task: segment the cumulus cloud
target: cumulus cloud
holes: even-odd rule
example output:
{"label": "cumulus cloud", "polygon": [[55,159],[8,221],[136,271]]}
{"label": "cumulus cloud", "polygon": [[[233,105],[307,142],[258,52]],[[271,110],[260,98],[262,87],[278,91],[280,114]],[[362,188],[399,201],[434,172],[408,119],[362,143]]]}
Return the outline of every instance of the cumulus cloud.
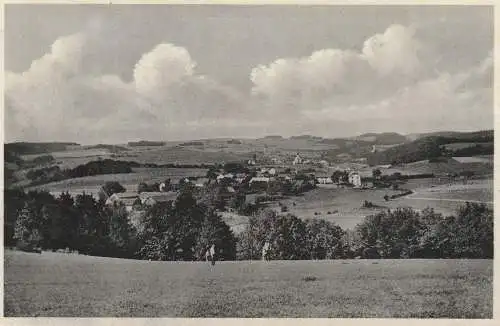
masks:
{"label": "cumulus cloud", "polygon": [[361,56],[369,63],[371,67],[377,71],[380,75],[385,76],[395,74],[414,75],[418,73],[421,68],[421,62],[420,53],[422,49],[422,44],[415,36],[415,28],[398,25],[392,25],[382,34],[377,34],[367,39],[364,43]]}
{"label": "cumulus cloud", "polygon": [[6,134],[7,140],[23,139],[28,140],[52,139],[97,142],[126,140],[132,138],[167,138],[172,136],[172,128],[183,125],[190,121],[206,117],[214,117],[228,112],[237,111],[240,94],[231,88],[221,85],[209,77],[195,73],[196,63],[186,49],[172,44],[160,44],[142,55],[133,68],[133,81],[126,82],[116,75],[93,75],[82,70],[82,61],[85,55],[85,44],[86,38],[82,33],[60,38],[54,42],[49,53],[34,61],[29,69],[21,73],[7,72],[5,93],[8,104],[6,119],[9,125]]}
{"label": "cumulus cloud", "polygon": [[175,46],[171,44],[160,44],[152,50],[142,56],[140,60],[136,63],[135,68],[133,73],[135,86],[138,92],[146,94],[158,92],[193,75],[196,64],[191,58],[187,50],[181,47]]}
{"label": "cumulus cloud", "polygon": [[437,130],[473,130],[493,128],[494,114],[493,110],[492,77],[493,67],[490,55],[477,66],[455,74],[444,72],[435,77],[422,80],[414,84],[399,89],[392,95],[382,100],[367,105],[327,106],[318,110],[304,110],[303,115],[309,120],[312,125],[320,126],[324,121],[334,121],[338,124],[345,124],[353,126],[353,121],[358,121],[365,129],[356,132],[376,131],[380,132],[388,130],[407,133]]}
{"label": "cumulus cloud", "polygon": [[493,125],[492,80],[493,62],[491,53],[478,65],[457,73],[439,72],[433,64],[437,61],[419,38],[417,31],[412,27],[392,25],[383,33],[369,37],[363,44],[361,51],[326,49],[313,52],[310,56],[301,58],[283,58],[266,65],[259,65],[253,69],[250,78],[253,83],[252,93],[266,109],[265,115],[269,118],[279,116],[281,121],[288,121],[292,130],[297,129],[297,121],[301,122],[298,129],[307,126],[318,134],[327,136],[332,135],[332,129],[339,128],[344,134],[348,131],[353,132],[353,127],[361,127],[358,132],[397,130],[401,132],[440,129],[478,129]]}
{"label": "cumulus cloud", "polygon": [[92,143],[123,142],[135,139],[154,139],[256,136],[279,133],[285,135],[307,133],[328,136],[345,136],[349,134],[370,131],[416,132],[435,129],[481,129],[493,125],[493,57],[492,52],[481,62],[457,72],[438,71],[436,56],[419,37],[418,29],[394,24],[382,32],[369,37],[359,45],[359,49],[320,49],[304,57],[290,57],[259,65],[249,71],[252,87],[250,91],[238,90],[197,72],[197,63],[186,48],[167,43],[157,44],[147,51],[129,68],[132,78],[128,82],[116,75],[102,74],[86,68],[98,57],[88,49],[88,42],[98,34],[80,33],[59,38],[52,45],[48,53],[33,61],[29,68],[22,72],[5,72],[5,96],[6,140],[63,140]]}
{"label": "cumulus cloud", "polygon": [[323,105],[325,100],[330,101],[334,99],[339,103],[347,103],[351,104],[373,101],[377,97],[382,98],[393,92],[394,88],[404,86],[419,78],[423,74],[421,53],[422,43],[416,38],[414,29],[398,25],[392,25],[382,34],[376,34],[365,41],[361,52],[338,49],[325,49],[313,52],[309,57],[279,59],[267,65],[260,65],[252,70],[250,78],[253,84],[253,94],[272,102],[273,109],[279,109],[279,106],[307,108]]}

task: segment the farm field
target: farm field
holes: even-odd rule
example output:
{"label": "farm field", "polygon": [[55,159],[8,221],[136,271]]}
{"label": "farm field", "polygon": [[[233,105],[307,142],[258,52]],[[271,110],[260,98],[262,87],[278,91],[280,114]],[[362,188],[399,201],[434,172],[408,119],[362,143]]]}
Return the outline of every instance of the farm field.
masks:
{"label": "farm field", "polygon": [[111,152],[106,149],[98,149],[94,148],[90,149],[80,148],[82,149],[74,149],[65,151],[51,152],[44,154],[36,154],[22,155],[21,158],[25,160],[32,160],[37,157],[45,155],[49,155],[53,156],[55,161],[53,165],[58,165],[62,169],[66,169],[75,168],[76,166],[84,164],[90,161],[96,160],[100,158],[105,159],[111,158]]}
{"label": "farm field", "polygon": [[153,147],[151,148],[135,147],[127,151],[122,152],[119,154],[115,155],[114,159],[120,160],[133,161],[140,163],[148,163],[165,164],[169,163],[184,164],[212,164],[216,163],[242,160],[251,158],[250,153],[242,154],[232,153],[220,150],[214,151],[193,148],[173,147]]}
{"label": "farm field", "polygon": [[493,188],[494,184],[492,179],[483,179],[481,180],[470,180],[466,185],[458,183],[449,185],[441,185],[425,188],[419,188],[415,189],[415,193],[407,197],[409,198],[421,198],[437,200],[451,200],[483,202],[493,204]]}
{"label": "farm field", "polygon": [[53,156],[56,160],[59,159],[69,158],[82,157],[104,156],[110,154],[109,150],[103,149],[88,149],[82,148],[80,149],[75,149],[63,151],[51,152],[44,154],[34,154],[22,155],[21,158],[25,160],[31,160],[39,156],[45,155],[49,155]]}
{"label": "farm field", "polygon": [[41,154],[35,154],[23,155],[22,158],[26,160],[31,160],[39,156],[46,155],[52,155],[56,161],[53,163],[63,169],[75,168],[75,167],[97,159],[110,159],[126,161],[134,161],[140,163],[147,163],[166,164],[170,163],[183,164],[208,164],[219,163],[222,161],[238,161],[247,159],[251,157],[250,151],[255,149],[248,145],[239,145],[228,148],[222,148],[217,145],[209,145],[200,147],[190,146],[184,147],[171,144],[163,146],[124,147],[128,149],[112,153],[108,149],[100,148],[81,148],[64,151],[52,152]]}
{"label": "farm field", "polygon": [[[322,218],[333,222],[346,229],[352,229],[368,215],[374,214],[378,211],[385,209],[394,209],[400,207],[411,207],[418,210],[422,210],[428,207],[432,208],[437,212],[447,215],[454,214],[457,208],[467,200],[491,203],[493,199],[493,179],[472,180],[466,185],[455,183],[451,186],[449,181],[433,179],[417,179],[408,181],[402,188],[410,189],[416,193],[387,201],[383,199],[385,194],[391,195],[398,192],[382,189],[366,190],[327,188],[318,188],[305,193],[301,196],[293,197],[280,201],[289,208],[289,212],[301,218]],[[369,209],[360,207],[365,200],[371,202],[380,207]],[[274,205],[275,210],[280,208]]]}
{"label": "farm field", "polygon": [[359,260],[325,261],[262,261],[219,262],[213,267],[203,262],[149,262],[44,252],[40,255],[6,250],[5,255],[5,286],[4,309],[6,316],[111,317],[345,317],[455,318],[492,318],[492,290],[493,260]]}
{"label": "farm field", "polygon": [[58,193],[68,191],[72,194],[80,194],[83,192],[96,194],[104,183],[108,181],[118,181],[128,191],[137,191],[137,187],[140,182],[146,182],[148,183],[164,181],[168,178],[175,180],[190,176],[205,176],[207,170],[195,168],[136,168],[133,173],[113,174],[100,175],[64,180],[34,187],[31,189],[43,189],[53,193]]}

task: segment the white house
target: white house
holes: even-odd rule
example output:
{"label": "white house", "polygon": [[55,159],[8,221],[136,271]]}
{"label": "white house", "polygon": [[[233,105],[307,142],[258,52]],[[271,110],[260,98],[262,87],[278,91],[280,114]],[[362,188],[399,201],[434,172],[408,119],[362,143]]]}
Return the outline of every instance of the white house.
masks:
{"label": "white house", "polygon": [[319,160],[319,164],[323,166],[323,167],[327,167],[329,166],[329,162],[325,160],[321,160],[320,162]]}
{"label": "white house", "polygon": [[198,178],[195,183],[195,187],[200,188],[202,188],[209,183],[209,179],[207,178]]}
{"label": "white house", "polygon": [[353,185],[356,188],[358,188],[362,186],[361,177],[358,172],[352,172],[350,173],[349,174],[349,183]]}
{"label": "white house", "polygon": [[269,177],[254,177],[249,181],[250,183],[257,182],[263,182],[267,183],[271,180],[270,179]]}
{"label": "white house", "polygon": [[302,164],[303,161],[299,154],[297,153],[296,157],[295,158],[292,163],[294,165]]}
{"label": "white house", "polygon": [[276,158],[271,158],[271,162],[274,164],[281,164],[282,162],[280,159]]}
{"label": "white house", "polygon": [[333,179],[332,181],[331,177],[325,176],[320,176],[316,177],[316,179],[317,183],[322,184],[333,184]]}
{"label": "white house", "polygon": [[111,206],[115,204],[122,204],[130,211],[135,201],[138,197],[137,193],[133,192],[126,192],[122,193],[116,193],[107,198],[105,204]]}
{"label": "white house", "polygon": [[159,202],[174,201],[177,197],[177,192],[170,191],[168,192],[142,192],[139,196],[140,200],[143,205],[151,206]]}

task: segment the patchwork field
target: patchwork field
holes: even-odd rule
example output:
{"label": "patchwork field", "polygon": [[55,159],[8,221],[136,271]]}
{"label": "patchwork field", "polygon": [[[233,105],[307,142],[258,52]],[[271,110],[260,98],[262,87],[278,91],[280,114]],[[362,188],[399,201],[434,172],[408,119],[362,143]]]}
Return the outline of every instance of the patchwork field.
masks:
{"label": "patchwork field", "polygon": [[[288,207],[289,212],[301,218],[321,218],[335,222],[343,228],[353,228],[367,216],[388,208],[409,207],[420,210],[430,207],[445,215],[455,214],[457,208],[466,201],[484,202],[492,206],[493,196],[493,179],[471,180],[467,184],[459,183],[452,183],[443,179],[416,179],[410,181],[402,187],[413,190],[415,194],[385,201],[383,197],[387,194],[391,195],[398,192],[391,190],[380,189],[370,190],[359,190],[348,188],[344,189],[330,188],[332,189],[319,188],[306,193],[302,196],[293,197],[281,202]],[[370,209],[362,208],[362,204],[366,200],[380,207]],[[275,204],[274,209],[280,209]]]}
{"label": "patchwork field", "polygon": [[458,173],[466,171],[471,171],[478,175],[493,175],[493,171],[494,159],[492,155],[484,155],[486,156],[466,157],[455,157],[444,162],[429,162],[428,160],[415,162],[402,165],[380,170],[385,174],[392,174],[398,172],[404,174],[415,174],[432,173],[436,175],[445,175],[449,173]]}
{"label": "patchwork field", "polygon": [[137,191],[137,187],[140,182],[145,182],[150,183],[164,181],[168,178],[175,180],[190,176],[197,176],[201,177],[206,175],[206,169],[188,168],[136,168],[133,173],[100,175],[64,180],[35,187],[31,189],[43,189],[53,193],[58,193],[68,191],[73,194],[80,194],[84,191],[87,193],[92,193],[96,194],[104,183],[108,181],[117,181],[126,188],[127,191]]}
{"label": "patchwork field", "polygon": [[212,150],[192,148],[187,148],[176,146],[174,147],[142,147],[134,148],[116,155],[114,158],[119,160],[134,161],[141,163],[149,163],[164,164],[168,163],[187,164],[211,164],[223,162],[238,161],[248,159],[252,156],[248,153],[234,153],[220,149]]}
{"label": "patchwork field", "polygon": [[203,262],[154,262],[114,259],[45,252],[40,255],[6,250],[5,255],[5,286],[4,309],[6,316],[115,317],[329,317],[346,318],[350,317],[453,318],[492,318],[493,279],[493,262],[489,260],[383,260],[232,262],[219,262],[213,267]]}
{"label": "patchwork field", "polygon": [[62,169],[74,168],[79,165],[98,159],[111,159],[127,161],[134,161],[140,163],[147,163],[166,164],[170,163],[183,164],[210,164],[219,163],[225,161],[239,161],[251,158],[250,150],[251,151],[256,149],[249,145],[232,145],[228,148],[215,144],[200,147],[194,146],[179,146],[175,144],[169,144],[164,146],[155,146],[123,147],[127,150],[119,150],[112,152],[105,148],[81,148],[42,154],[37,154],[23,155],[22,158],[26,160],[31,160],[42,155],[52,155],[55,160],[54,164],[59,166]]}

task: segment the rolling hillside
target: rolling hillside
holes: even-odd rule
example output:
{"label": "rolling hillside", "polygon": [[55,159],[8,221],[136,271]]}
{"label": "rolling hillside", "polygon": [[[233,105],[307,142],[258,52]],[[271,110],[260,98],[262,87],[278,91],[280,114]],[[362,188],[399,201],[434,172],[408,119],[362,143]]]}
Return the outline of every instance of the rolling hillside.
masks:
{"label": "rolling hillside", "polygon": [[12,317],[56,316],[61,317],[268,317],[276,317],[391,318],[492,318],[493,302],[493,260],[348,260],[326,261],[253,261],[219,262],[212,266],[204,262],[154,262],[94,257],[46,252],[39,254],[5,251],[5,316]]}
{"label": "rolling hillside", "polygon": [[[488,131],[484,131],[468,133],[459,133],[447,134],[447,136],[434,135],[421,138],[414,141],[396,146],[383,151],[372,153],[366,157],[369,165],[394,164],[408,163],[426,160],[435,160],[443,157],[464,156],[489,155],[493,155],[493,130]],[[462,146],[458,148],[454,148],[449,144],[458,144],[459,142]],[[468,144],[465,148],[462,144]]]}
{"label": "rolling hillside", "polygon": [[355,137],[351,138],[354,140],[370,142],[376,145],[386,145],[399,144],[404,143],[409,141],[408,137],[402,135],[397,133],[368,133]]}

